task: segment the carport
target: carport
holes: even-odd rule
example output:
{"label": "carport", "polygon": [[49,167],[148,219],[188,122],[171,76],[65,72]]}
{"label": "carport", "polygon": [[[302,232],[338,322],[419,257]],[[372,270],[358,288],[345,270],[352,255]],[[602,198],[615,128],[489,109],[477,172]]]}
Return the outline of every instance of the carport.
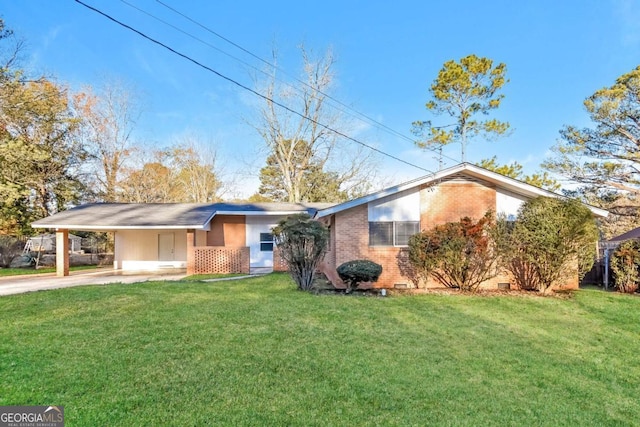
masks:
{"label": "carport", "polygon": [[186,268],[193,253],[192,248],[204,238],[210,227],[210,222],[215,214],[214,204],[159,204],[98,203],[84,205],[58,213],[32,223],[32,227],[54,230],[56,235],[56,275],[60,277],[69,276],[69,246],[68,239],[70,230],[108,232],[114,232],[114,270],[149,270]]}

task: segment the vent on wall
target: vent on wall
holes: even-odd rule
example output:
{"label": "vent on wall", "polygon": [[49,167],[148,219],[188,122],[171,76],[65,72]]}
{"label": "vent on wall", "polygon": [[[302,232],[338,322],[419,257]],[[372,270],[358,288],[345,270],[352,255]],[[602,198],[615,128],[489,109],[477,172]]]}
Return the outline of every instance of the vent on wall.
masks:
{"label": "vent on wall", "polygon": [[442,182],[472,182],[484,185],[488,184],[486,181],[460,173],[458,173],[444,178],[443,177]]}

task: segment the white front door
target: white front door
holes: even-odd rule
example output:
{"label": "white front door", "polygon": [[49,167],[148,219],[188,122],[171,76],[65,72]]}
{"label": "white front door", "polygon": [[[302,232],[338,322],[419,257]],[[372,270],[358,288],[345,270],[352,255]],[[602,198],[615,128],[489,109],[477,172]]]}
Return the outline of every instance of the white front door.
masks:
{"label": "white front door", "polygon": [[175,238],[174,233],[162,233],[158,235],[158,261],[173,261],[175,258]]}
{"label": "white front door", "polygon": [[269,216],[265,217],[255,216],[246,216],[246,235],[247,245],[250,249],[250,267],[273,267],[273,251],[274,245],[271,232],[272,228],[276,226],[281,217],[275,217]]}

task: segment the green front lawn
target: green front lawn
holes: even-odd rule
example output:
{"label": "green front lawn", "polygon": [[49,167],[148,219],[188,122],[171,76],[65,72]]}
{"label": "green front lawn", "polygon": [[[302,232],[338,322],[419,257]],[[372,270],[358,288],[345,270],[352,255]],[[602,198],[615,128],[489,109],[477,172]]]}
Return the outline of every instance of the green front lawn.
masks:
{"label": "green front lawn", "polygon": [[213,279],[229,278],[238,277],[248,276],[248,274],[227,273],[229,274],[199,274],[183,277],[182,281],[194,282],[198,282]]}
{"label": "green front lawn", "polygon": [[[37,269],[33,268],[0,268],[0,277],[8,276],[23,275],[33,274],[56,273],[56,267],[49,267],[47,268],[41,268]],[[100,268],[94,265],[88,265],[84,266],[76,266],[70,267],[70,271],[74,271],[94,269]]]}
{"label": "green front lawn", "polygon": [[640,417],[640,363],[640,297],[581,290],[571,299],[528,297],[492,297],[449,295],[426,295],[382,298],[378,297],[319,295],[298,292],[286,275],[274,274],[265,277],[214,283],[162,282],[69,288],[0,298],[0,405],[65,405],[66,426],[108,426],[293,425],[300,426],[549,425],[636,425]]}

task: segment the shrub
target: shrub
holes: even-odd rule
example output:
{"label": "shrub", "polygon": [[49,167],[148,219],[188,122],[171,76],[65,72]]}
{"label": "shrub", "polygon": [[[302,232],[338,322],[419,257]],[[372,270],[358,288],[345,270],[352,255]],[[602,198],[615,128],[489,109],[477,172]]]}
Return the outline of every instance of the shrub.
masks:
{"label": "shrub", "polygon": [[15,237],[11,236],[4,235],[0,235],[0,267],[10,267],[11,261],[16,257],[22,254],[24,243],[19,239]]}
{"label": "shrub", "polygon": [[317,266],[326,253],[329,237],[328,228],[321,223],[312,219],[306,214],[296,214],[281,221],[273,230],[275,240],[281,255],[288,267],[293,279],[301,290],[311,290]]}
{"label": "shrub", "polygon": [[499,217],[494,232],[497,250],[507,270],[511,273],[516,283],[521,289],[545,291],[554,284],[566,278],[568,272],[577,264],[579,279],[592,267],[595,256],[595,244],[598,238],[598,231],[591,211],[577,200],[537,197],[526,202],[521,206],[516,221],[509,221],[504,217]]}
{"label": "shrub", "polygon": [[367,260],[354,260],[343,263],[337,268],[337,272],[340,277],[347,285],[347,291],[348,293],[356,289],[359,283],[364,282],[376,282],[378,279],[382,272],[382,266],[374,262]]}
{"label": "shrub", "polygon": [[424,279],[431,276],[445,286],[468,291],[475,291],[481,283],[497,275],[499,267],[490,236],[490,232],[493,226],[492,212],[487,212],[484,217],[475,222],[466,216],[458,222],[449,222],[411,236],[409,240],[409,259],[417,274]]}
{"label": "shrub", "polygon": [[620,292],[633,293],[638,290],[640,282],[640,240],[635,239],[626,241],[620,244],[613,253],[610,260],[610,265],[616,287]]}

